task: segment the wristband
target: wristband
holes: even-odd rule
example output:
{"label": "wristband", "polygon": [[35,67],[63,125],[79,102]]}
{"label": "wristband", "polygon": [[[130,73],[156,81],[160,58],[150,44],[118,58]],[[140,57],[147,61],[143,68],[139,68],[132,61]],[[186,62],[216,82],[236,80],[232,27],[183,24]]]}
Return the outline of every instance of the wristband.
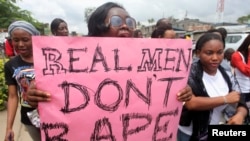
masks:
{"label": "wristband", "polygon": [[227,104],[228,102],[225,96],[223,96],[224,102],[224,104]]}

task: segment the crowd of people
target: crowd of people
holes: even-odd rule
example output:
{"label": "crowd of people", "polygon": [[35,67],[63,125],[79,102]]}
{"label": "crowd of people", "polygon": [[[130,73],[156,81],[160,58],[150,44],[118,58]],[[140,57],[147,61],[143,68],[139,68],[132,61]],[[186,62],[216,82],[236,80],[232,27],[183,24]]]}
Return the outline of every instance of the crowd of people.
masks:
{"label": "crowd of people", "polygon": [[[227,124],[231,125],[238,124],[243,124],[248,114],[248,109],[244,101],[241,97],[241,92],[237,88],[234,80],[230,78],[233,75],[229,72],[228,72],[220,65],[224,58],[224,48],[225,48],[223,40],[220,34],[217,34],[209,31],[203,34],[199,39],[195,47],[195,52],[198,60],[192,63],[191,70],[188,80],[188,84],[192,89],[193,95],[191,99],[184,104],[182,113],[181,115],[179,128],[178,133],[178,141],[197,141],[202,139],[207,138],[208,126],[209,125]],[[227,106],[235,105],[235,111],[227,111]],[[226,115],[230,112],[234,112],[232,114]]]}
{"label": "crowd of people", "polygon": [[[177,141],[197,141],[202,138],[206,139],[208,129],[208,125],[216,125],[221,124],[238,125],[246,123],[249,112],[246,103],[250,101],[250,35],[237,50],[230,50],[224,51],[225,45],[226,31],[222,29],[206,31],[198,40],[194,52],[196,57],[192,64],[186,87],[180,90],[176,96],[179,101],[184,103],[177,134]],[[10,141],[14,140],[14,133],[12,129],[19,102],[19,95],[21,98],[21,122],[25,125],[33,140],[37,141],[41,140],[39,129],[32,124],[27,116],[27,112],[34,111],[37,107],[39,102],[50,102],[52,96],[47,92],[37,89],[33,79],[35,79],[32,48],[32,36],[40,35],[36,28],[31,24],[25,21],[15,21],[9,25],[8,32],[10,36],[8,40],[13,48],[13,57],[5,64],[4,69],[6,82],[8,86],[8,95],[7,124],[5,141]],[[88,36],[93,37],[116,37],[143,38],[142,31],[136,29],[136,21],[128,12],[125,8],[118,4],[111,2],[107,2],[96,9],[91,15],[88,21]],[[153,38],[166,38],[173,39],[177,38],[172,26],[168,20],[163,18],[157,21],[156,27],[151,36]],[[55,18],[51,23],[51,33],[55,36],[69,36],[68,24],[63,19]],[[228,115],[227,107],[233,104],[235,109],[232,114]],[[221,65],[223,61],[226,65]]]}

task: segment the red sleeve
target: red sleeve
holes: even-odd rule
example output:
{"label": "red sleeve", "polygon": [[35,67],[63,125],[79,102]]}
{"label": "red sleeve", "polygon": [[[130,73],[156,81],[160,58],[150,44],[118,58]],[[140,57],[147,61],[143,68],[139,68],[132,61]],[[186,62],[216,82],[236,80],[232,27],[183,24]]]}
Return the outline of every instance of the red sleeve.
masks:
{"label": "red sleeve", "polygon": [[239,69],[239,71],[240,71],[245,75],[249,77],[250,77],[250,54],[248,54],[248,64],[245,63],[242,58],[239,52],[237,51],[232,54],[231,63],[232,66]]}
{"label": "red sleeve", "polygon": [[10,57],[13,56],[14,56],[14,52],[13,48],[7,39],[5,42],[5,52],[6,56]]}

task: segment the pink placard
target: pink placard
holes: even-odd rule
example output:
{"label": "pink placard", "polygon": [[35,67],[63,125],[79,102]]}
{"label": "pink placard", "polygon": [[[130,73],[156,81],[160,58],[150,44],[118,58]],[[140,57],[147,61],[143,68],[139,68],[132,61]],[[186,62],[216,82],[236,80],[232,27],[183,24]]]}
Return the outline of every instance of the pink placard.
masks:
{"label": "pink placard", "polygon": [[175,141],[180,115],[182,108],[182,103],[177,101],[176,96],[177,92],[186,86],[192,58],[191,44],[191,40],[179,39],[172,40],[164,39],[151,39],[113,38],[73,37],[33,37],[33,47],[36,78],[36,84],[39,89],[47,91],[53,96],[51,102],[39,103],[39,112],[41,119],[41,126],[42,140],[50,141],[54,140],[71,141],[87,140],[92,141],[110,140],[115,141],[133,141],[137,140],[150,141],[164,139]]}

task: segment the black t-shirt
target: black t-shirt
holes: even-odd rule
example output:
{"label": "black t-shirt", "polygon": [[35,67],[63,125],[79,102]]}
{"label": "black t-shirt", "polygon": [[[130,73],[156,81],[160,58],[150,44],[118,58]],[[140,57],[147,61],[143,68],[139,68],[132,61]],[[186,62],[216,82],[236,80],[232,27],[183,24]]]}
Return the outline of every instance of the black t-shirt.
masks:
{"label": "black t-shirt", "polygon": [[35,109],[30,106],[26,100],[26,93],[29,86],[30,82],[34,80],[35,77],[34,72],[33,63],[29,63],[22,60],[20,56],[18,55],[6,62],[4,66],[4,70],[6,83],[8,85],[13,85],[17,86],[18,90],[18,94],[20,99],[21,109],[21,122],[25,124],[31,125],[31,123],[26,113]]}

